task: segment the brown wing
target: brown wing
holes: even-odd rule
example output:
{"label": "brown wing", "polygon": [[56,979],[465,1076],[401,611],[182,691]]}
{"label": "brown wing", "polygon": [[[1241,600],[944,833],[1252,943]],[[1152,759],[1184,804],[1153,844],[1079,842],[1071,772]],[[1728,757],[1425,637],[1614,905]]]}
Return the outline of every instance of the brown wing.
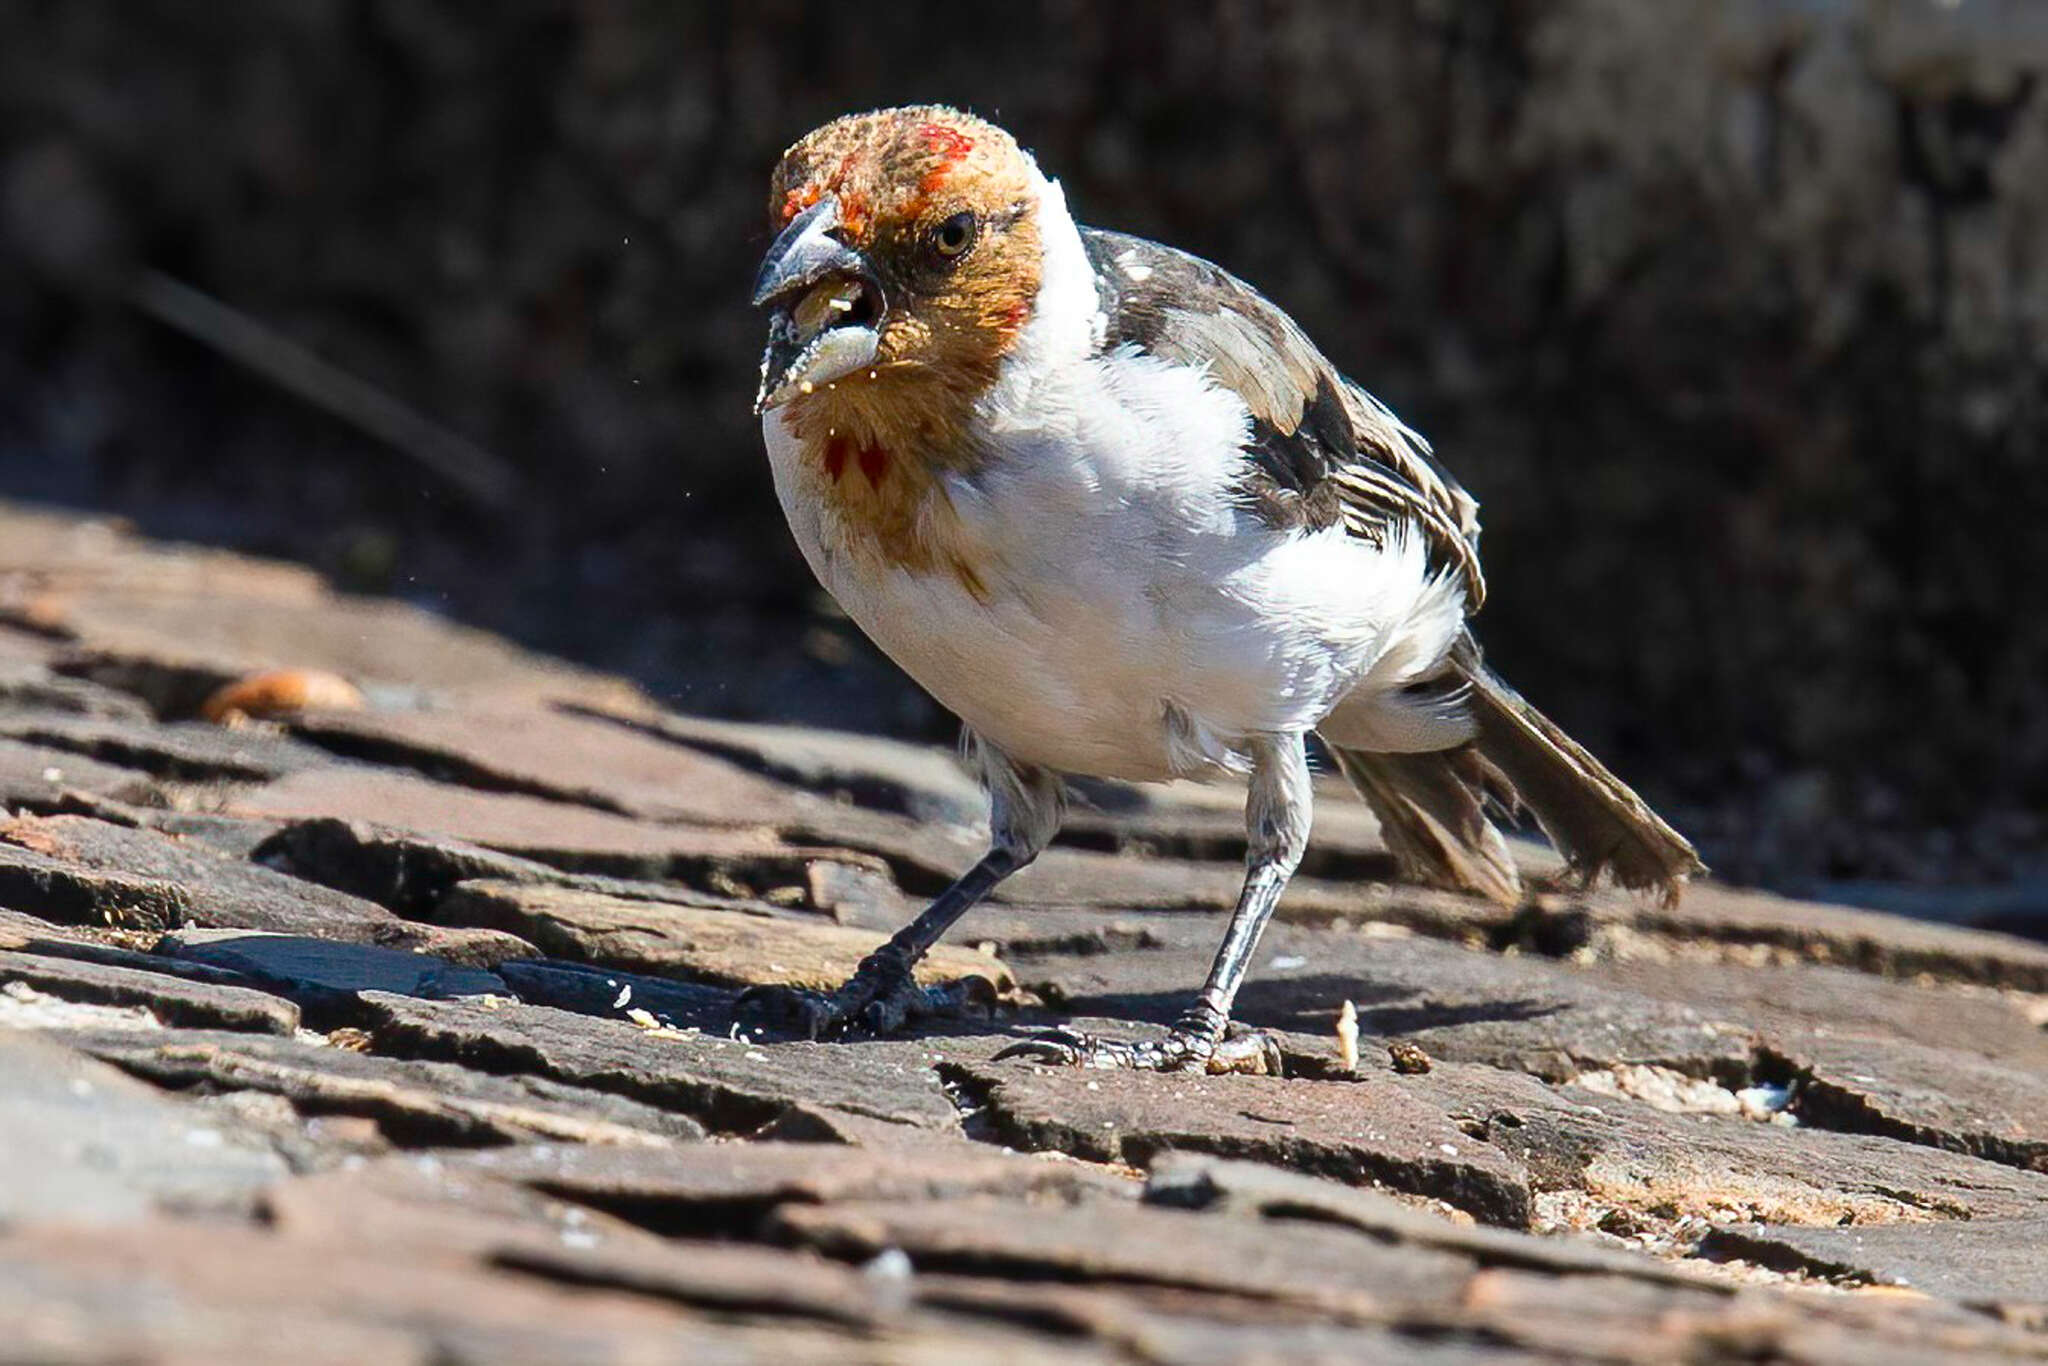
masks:
{"label": "brown wing", "polygon": [[1082,236],[1095,271],[1107,324],[1103,349],[1131,346],[1151,355],[1202,368],[1246,403],[1254,420],[1244,488],[1249,503],[1271,525],[1319,528],[1337,525],[1378,545],[1397,526],[1412,526],[1427,535],[1433,551],[1465,580],[1468,613],[1478,611],[1486,592],[1477,554],[1477,504],[1437,462],[1426,440],[1399,420],[1386,406],[1338,373],[1287,315],[1245,283],[1199,258],[1129,235],[1084,228]]}

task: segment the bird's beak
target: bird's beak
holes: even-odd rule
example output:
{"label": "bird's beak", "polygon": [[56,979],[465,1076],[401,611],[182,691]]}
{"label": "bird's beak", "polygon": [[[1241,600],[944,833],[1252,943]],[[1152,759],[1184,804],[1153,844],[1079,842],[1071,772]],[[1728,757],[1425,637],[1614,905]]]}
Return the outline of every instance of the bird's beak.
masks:
{"label": "bird's beak", "polygon": [[772,308],[769,336],[755,408],[759,414],[870,365],[876,357],[885,302],[882,289],[866,257],[837,237],[840,207],[836,198],[828,195],[789,223],[769,249],[756,280],[753,304]]}

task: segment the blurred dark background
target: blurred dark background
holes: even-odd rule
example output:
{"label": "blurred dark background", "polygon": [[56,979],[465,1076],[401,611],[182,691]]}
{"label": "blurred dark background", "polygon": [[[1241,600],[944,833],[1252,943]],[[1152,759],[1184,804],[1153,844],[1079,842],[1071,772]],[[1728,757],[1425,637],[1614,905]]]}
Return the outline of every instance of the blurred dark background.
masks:
{"label": "blurred dark background", "polygon": [[356,590],[403,595],[549,650],[632,674],[679,708],[943,737],[951,724],[821,601],[778,518],[749,405],[763,329],[744,301],[765,233],[765,178],[784,145],[833,114],[890,103],[947,100],[1006,123],[1063,182],[1081,219],[1157,237],[1217,259],[1288,307],[1339,363],[1427,432],[1484,506],[1493,597],[1480,623],[1494,662],[1696,835],[1720,873],[1794,889],[1910,899],[1912,885],[2041,887],[2048,770],[2048,616],[2035,605],[2047,570],[2048,7],[2031,0],[1524,0],[911,6],[415,0],[12,0],[0,9],[0,494],[125,514],[146,531],[307,560]]}

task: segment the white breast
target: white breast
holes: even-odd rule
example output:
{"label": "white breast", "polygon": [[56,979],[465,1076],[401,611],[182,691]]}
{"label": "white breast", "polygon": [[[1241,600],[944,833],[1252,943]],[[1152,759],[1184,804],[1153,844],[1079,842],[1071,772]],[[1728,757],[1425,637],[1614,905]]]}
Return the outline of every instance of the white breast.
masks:
{"label": "white breast", "polygon": [[1396,639],[1420,635],[1425,665],[1442,656],[1463,617],[1457,589],[1430,573],[1420,540],[1397,540],[1382,551],[1336,530],[1308,534],[1273,532],[1237,506],[1230,487],[1241,470],[1242,408],[1188,371],[1136,357],[1111,357],[1038,384],[1037,421],[1012,420],[990,436],[997,457],[972,476],[950,476],[933,487],[957,515],[984,591],[979,597],[950,572],[909,570],[870,556],[827,552],[845,538],[827,501],[801,496],[800,448],[771,413],[766,432],[778,489],[806,558],[847,612],[904,670],[978,732],[1018,758],[1068,771],[1137,780],[1180,775],[1231,762],[1244,736],[1313,727],[1364,678]]}

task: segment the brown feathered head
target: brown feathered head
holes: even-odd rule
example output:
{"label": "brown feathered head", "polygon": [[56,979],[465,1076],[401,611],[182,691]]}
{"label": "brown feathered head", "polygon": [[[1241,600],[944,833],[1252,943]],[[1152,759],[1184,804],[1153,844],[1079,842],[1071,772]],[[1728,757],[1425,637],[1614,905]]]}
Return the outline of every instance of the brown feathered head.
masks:
{"label": "brown feathered head", "polygon": [[892,388],[938,388],[956,395],[978,392],[991,382],[1003,355],[1030,315],[1040,276],[1036,170],[1030,158],[1006,132],[971,115],[932,105],[847,116],[813,131],[786,152],[773,175],[769,212],[777,234],[758,275],[753,302],[773,310],[757,405],[759,411],[835,390],[861,406],[886,399]]}

